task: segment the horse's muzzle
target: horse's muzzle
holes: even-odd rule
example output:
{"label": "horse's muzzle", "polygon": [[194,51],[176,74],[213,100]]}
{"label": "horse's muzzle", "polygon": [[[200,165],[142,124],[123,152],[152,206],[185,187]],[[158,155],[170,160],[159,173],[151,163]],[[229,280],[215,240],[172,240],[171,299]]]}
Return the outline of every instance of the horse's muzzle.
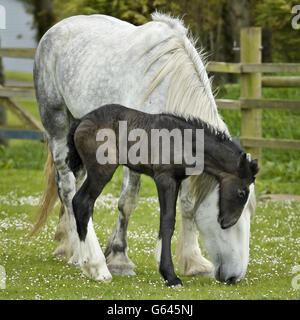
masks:
{"label": "horse's muzzle", "polygon": [[222,269],[222,265],[221,265],[216,269],[215,273],[215,277],[218,281],[223,282],[227,284],[234,284],[238,282],[239,278],[238,276],[234,275],[229,275],[225,273]]}

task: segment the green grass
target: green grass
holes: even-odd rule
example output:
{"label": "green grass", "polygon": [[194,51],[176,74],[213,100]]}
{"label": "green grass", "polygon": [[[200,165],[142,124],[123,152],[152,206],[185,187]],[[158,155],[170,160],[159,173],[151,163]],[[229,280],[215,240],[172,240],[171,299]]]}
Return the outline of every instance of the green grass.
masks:
{"label": "green grass", "polygon": [[27,82],[33,82],[33,74],[31,73],[22,72],[10,71],[5,71],[4,73],[5,79],[14,80],[22,81]]}
{"label": "green grass", "polygon": [[[81,274],[80,270],[66,264],[67,263],[52,256],[57,244],[52,241],[58,220],[57,209],[43,230],[30,240],[26,240],[26,235],[31,225],[31,220],[35,211],[35,205],[42,188],[40,170],[18,169],[3,169],[0,190],[0,265],[5,267],[7,274],[6,290],[0,290],[0,299],[163,299],[300,299],[300,292],[293,289],[291,282],[294,275],[291,272],[293,267],[299,264],[299,242],[300,236],[299,227],[300,219],[299,215],[300,203],[284,202],[277,204],[266,201],[259,201],[256,214],[252,219],[252,230],[250,246],[250,262],[245,279],[237,285],[226,285],[206,277],[182,277],[184,288],[176,290],[166,288],[158,272],[153,253],[156,242],[159,217],[159,208],[154,185],[151,179],[143,176],[141,200],[130,222],[128,231],[129,255],[136,265],[136,276],[114,276],[112,282],[108,284],[98,283],[88,279]],[[117,199],[120,187],[121,171],[119,169],[114,178],[105,189],[104,194],[97,203],[94,218],[95,228],[102,248],[104,248],[117,216]],[[173,251],[178,237],[178,222],[173,239]]]}
{"label": "green grass", "polygon": [[[26,239],[36,208],[36,203],[43,190],[42,170],[46,157],[45,147],[42,143],[33,141],[10,141],[9,147],[0,147],[0,265],[5,267],[7,275],[6,290],[0,290],[0,299],[167,299],[300,299],[300,291],[293,289],[291,282],[294,276],[291,268],[300,264],[299,259],[300,220],[299,216],[300,204],[293,202],[274,203],[267,201],[258,201],[256,215],[252,217],[250,247],[250,262],[245,279],[237,285],[226,285],[206,277],[181,277],[184,283],[184,288],[175,290],[166,288],[158,272],[153,253],[158,232],[159,210],[155,185],[149,177],[142,176],[141,198],[129,224],[128,240],[130,257],[136,265],[136,277],[115,276],[110,284],[97,283],[84,277],[79,270],[54,257],[52,253],[58,245],[53,240],[58,218],[57,208],[43,230],[30,240]],[[265,193],[289,193],[300,194],[300,179],[299,152],[293,151],[263,149],[263,167],[261,177],[257,180],[256,187],[258,197]],[[119,168],[97,204],[94,216],[95,229],[102,247],[104,248],[117,217],[117,201],[121,184],[121,168]],[[299,139],[299,112],[264,110],[263,117],[264,135],[281,138]],[[239,135],[240,112],[230,110],[222,110],[223,117],[233,135]],[[263,90],[264,97],[286,99],[299,99],[299,89]],[[239,95],[239,85],[230,85],[221,91],[222,97],[236,99]],[[17,100],[35,117],[39,118],[36,102],[24,99]],[[10,125],[20,125],[19,120],[9,112],[8,121]],[[11,77],[15,77],[19,80],[30,81],[30,76],[9,73]],[[171,247],[174,253],[178,232],[178,222]]]}

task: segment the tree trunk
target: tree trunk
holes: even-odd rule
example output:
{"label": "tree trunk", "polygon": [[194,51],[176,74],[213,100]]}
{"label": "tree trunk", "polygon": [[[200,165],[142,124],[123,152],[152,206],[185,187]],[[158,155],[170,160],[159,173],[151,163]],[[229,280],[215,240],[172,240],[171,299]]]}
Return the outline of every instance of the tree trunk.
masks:
{"label": "tree trunk", "polygon": [[[228,23],[227,25],[230,30],[229,34],[231,34],[231,44],[233,48],[233,43],[235,43],[237,47],[240,47],[240,32],[241,28],[250,26],[251,21],[250,20],[251,16],[250,15],[251,10],[250,5],[250,0],[227,0],[228,12]],[[236,62],[240,62],[240,51],[234,50],[232,55],[233,61]]]}
{"label": "tree trunk", "polygon": [[38,42],[42,37],[55,22],[55,19],[53,11],[53,0],[34,0],[33,3],[33,13],[36,29],[37,27],[37,33],[36,38]]}
{"label": "tree trunk", "polygon": [[[224,55],[226,58],[226,62],[240,62],[240,32],[241,28],[251,26],[251,8],[250,4],[251,0],[227,0],[226,7],[224,14],[224,30],[226,42],[224,46]],[[233,74],[227,74],[226,77],[226,81],[233,82],[237,82],[237,76]]]}

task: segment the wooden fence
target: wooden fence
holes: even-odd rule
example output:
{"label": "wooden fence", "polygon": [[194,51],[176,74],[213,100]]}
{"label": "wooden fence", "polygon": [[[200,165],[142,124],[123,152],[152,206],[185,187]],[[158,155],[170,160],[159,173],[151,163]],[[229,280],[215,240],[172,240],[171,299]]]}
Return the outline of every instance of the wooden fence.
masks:
{"label": "wooden fence", "polygon": [[[241,90],[239,100],[217,99],[216,102],[220,109],[241,109],[241,135],[240,140],[244,147],[255,157],[261,159],[261,148],[300,149],[300,140],[274,139],[268,139],[262,138],[262,109],[271,109],[300,110],[300,101],[269,99],[261,99],[261,87],[300,87],[300,76],[262,76],[263,73],[300,73],[300,63],[261,63],[261,52],[262,48],[261,39],[261,29],[256,27],[246,28],[241,30],[240,53],[241,59],[240,63],[210,62],[207,68],[207,72],[233,73],[241,76]],[[35,98],[34,87],[19,87],[0,87],[0,103],[15,113],[29,126],[30,130],[18,130],[4,126],[0,127],[0,138],[31,139],[43,140],[43,127],[25,111],[22,107],[18,105],[14,99],[18,97]],[[0,48],[0,56],[4,57],[34,59],[35,49],[26,49]]]}

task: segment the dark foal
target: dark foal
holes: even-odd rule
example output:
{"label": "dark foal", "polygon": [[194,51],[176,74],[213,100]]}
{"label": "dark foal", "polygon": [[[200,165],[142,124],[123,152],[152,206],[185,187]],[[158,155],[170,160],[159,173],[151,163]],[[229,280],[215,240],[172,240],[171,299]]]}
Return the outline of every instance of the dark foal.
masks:
{"label": "dark foal", "polygon": [[[84,242],[87,234],[87,224],[93,213],[94,204],[104,187],[111,179],[117,167],[122,164],[139,173],[147,174],[153,178],[157,187],[160,206],[160,221],[159,238],[161,242],[161,256],[159,270],[168,286],[182,285],[181,280],[175,275],[171,254],[171,238],[174,232],[176,209],[176,203],[181,181],[194,171],[186,171],[192,167],[185,154],[179,152],[184,143],[189,143],[193,154],[199,156],[197,146],[198,142],[197,130],[204,134],[204,144],[200,156],[204,154],[203,171],[215,176],[220,183],[220,197],[218,221],[223,229],[228,228],[237,222],[242,212],[248,198],[250,184],[254,182],[258,169],[256,160],[249,161],[242,149],[223,133],[212,128],[206,123],[199,119],[188,119],[172,114],[149,114],[117,105],[106,105],[88,114],[79,120],[75,120],[69,132],[68,141],[69,152],[67,162],[75,176],[83,166],[87,172],[87,177],[83,184],[73,198],[73,207],[80,241]],[[159,146],[153,154],[153,143],[156,148],[157,140],[154,144],[153,131],[162,130],[183,136],[188,128],[192,133],[188,142],[179,139],[179,146],[175,144],[175,137],[169,145],[169,157],[164,157],[159,154],[167,150],[164,146]],[[131,133],[138,129],[138,139],[133,140]],[[120,128],[127,124],[126,130],[121,133]],[[131,155],[136,154],[136,159]]]}

